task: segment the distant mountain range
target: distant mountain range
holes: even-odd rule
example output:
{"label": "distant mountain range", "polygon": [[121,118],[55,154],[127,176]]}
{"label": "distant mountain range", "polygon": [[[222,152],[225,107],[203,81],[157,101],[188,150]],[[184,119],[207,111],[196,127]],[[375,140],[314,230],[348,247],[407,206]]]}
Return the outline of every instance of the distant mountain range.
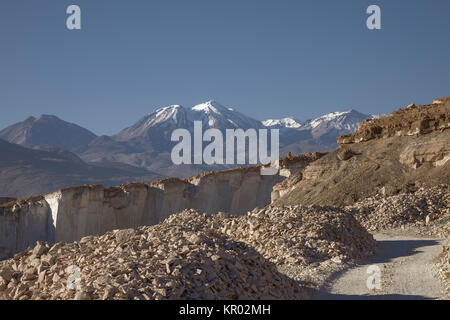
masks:
{"label": "distant mountain range", "polygon": [[23,121],[8,127],[0,131],[0,137],[8,142],[17,144],[31,148],[46,148],[50,147],[63,148],[68,150],[85,145],[94,139],[96,135],[88,130],[81,127],[75,124],[64,121],[55,116],[49,115],[43,115],[37,118],[30,117]]}
{"label": "distant mountain range", "polygon": [[[170,141],[171,133],[178,128],[183,128],[193,132],[194,121],[202,121],[203,129],[216,128],[225,133],[226,129],[250,129],[273,128],[280,129],[280,156],[285,155],[289,152],[298,153],[333,150],[337,145],[336,138],[340,135],[355,131],[358,123],[372,117],[353,110],[330,113],[317,118],[304,121],[292,118],[271,119],[260,121],[247,116],[231,108],[226,107],[215,101],[209,101],[190,108],[174,105],[161,108],[143,117],[133,125],[112,136],[99,136],[75,124],[64,121],[53,115],[43,115],[38,118],[30,117],[23,121],[12,125],[0,131],[0,138],[8,142],[32,149],[57,148],[69,151],[73,161],[89,166],[100,163],[103,169],[106,164],[114,163],[118,171],[118,163],[129,165],[125,171],[146,169],[141,176],[170,176],[185,177],[208,171],[225,169],[231,167],[226,165],[173,165],[170,158],[170,153],[175,143]],[[4,148],[12,146],[3,142],[0,146],[1,155],[5,154]],[[0,167],[0,172],[4,172],[4,167]],[[1,192],[0,196],[10,196]],[[73,163],[64,160],[67,165]],[[85,181],[80,177],[79,182]],[[119,172],[123,176],[126,172]]]}
{"label": "distant mountain range", "polygon": [[373,117],[364,114],[352,109],[347,111],[329,113],[314,119],[310,119],[303,122],[294,118],[272,119],[266,120],[261,123],[269,128],[276,128],[280,129],[280,154],[285,155],[289,152],[294,153],[292,154],[319,151],[327,151],[337,148],[336,138],[341,135],[353,132],[358,128],[358,123]]}
{"label": "distant mountain range", "polygon": [[146,169],[120,163],[87,163],[71,152],[61,149],[55,148],[36,150],[23,147],[0,139],[0,197],[28,197],[50,192],[67,187],[88,184],[102,184],[106,186],[110,186],[133,182],[149,181],[158,179],[163,177]]}

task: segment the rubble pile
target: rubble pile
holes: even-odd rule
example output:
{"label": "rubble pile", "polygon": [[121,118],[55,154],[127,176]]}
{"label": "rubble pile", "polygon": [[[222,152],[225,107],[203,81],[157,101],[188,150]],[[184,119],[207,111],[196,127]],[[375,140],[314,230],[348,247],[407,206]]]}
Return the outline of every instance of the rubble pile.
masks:
{"label": "rubble pile", "polygon": [[346,211],[352,214],[367,230],[372,231],[400,228],[412,225],[418,227],[428,225],[432,227],[433,223],[445,216],[450,214],[450,191],[448,185],[438,185],[438,186],[427,188],[420,188],[415,192],[396,195],[387,197],[379,196],[367,198],[351,206],[345,207]]}
{"label": "rubble pile", "polygon": [[275,265],[265,259],[252,248],[243,243],[235,242],[216,230],[205,228],[200,232],[193,231],[191,219],[192,214],[182,214],[171,216],[170,220],[155,226],[109,232],[101,236],[86,237],[77,242],[64,245],[59,243],[52,246],[40,243],[33,249],[15,255],[12,259],[4,261],[0,264],[0,298],[7,299],[179,299],[302,299],[307,298],[297,282],[278,272]]}
{"label": "rubble pile", "polygon": [[376,243],[372,236],[349,214],[335,207],[307,206],[286,206],[282,207],[270,206],[260,210],[255,210],[244,216],[223,222],[222,231],[237,241],[241,241],[253,247],[265,257],[278,265],[290,264],[305,265],[332,259],[336,261],[345,261],[365,258],[373,254],[376,249]]}
{"label": "rubble pile", "polygon": [[221,213],[214,215],[200,214],[193,210],[186,210],[170,217],[157,226],[112,231],[100,236],[90,236],[69,244],[58,243],[52,246],[39,242],[35,248],[16,254],[14,258],[0,262],[0,298],[9,299],[305,299],[309,295],[300,284],[278,271],[277,266],[288,265],[307,268],[310,263],[332,260],[338,263],[371,255],[375,250],[375,241],[350,214],[332,207],[303,206],[276,207],[270,206],[264,209],[251,211],[246,216],[234,217]]}

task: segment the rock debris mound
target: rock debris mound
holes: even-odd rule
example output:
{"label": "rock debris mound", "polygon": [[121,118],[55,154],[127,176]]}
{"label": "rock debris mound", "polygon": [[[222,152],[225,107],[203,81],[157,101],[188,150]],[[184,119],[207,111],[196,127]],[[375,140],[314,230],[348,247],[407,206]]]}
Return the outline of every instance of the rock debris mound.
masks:
{"label": "rock debris mound", "polygon": [[346,210],[354,215],[357,220],[369,231],[392,229],[404,227],[409,225],[420,226],[430,224],[446,215],[450,214],[450,189],[448,185],[438,185],[438,186],[427,188],[420,188],[415,192],[386,197],[381,196],[371,197],[363,200],[351,206],[346,207]]}
{"label": "rock debris mound", "polygon": [[[288,207],[269,207],[252,211],[245,216],[235,218],[223,213],[213,215],[201,214],[189,209],[173,215],[157,226],[112,231],[100,236],[88,236],[75,243],[50,245],[38,243],[35,248],[16,255],[11,259],[2,262],[0,266],[0,297],[8,299],[303,299],[308,298],[307,291],[297,282],[277,271],[277,266],[289,264],[306,268],[309,263],[331,259],[342,261],[366,257],[375,251],[375,242],[371,235],[348,213],[332,207],[312,207],[292,206]],[[80,274],[76,278],[77,267]]]}
{"label": "rock debris mound", "polygon": [[[13,259],[5,261],[0,269],[0,295],[7,299],[301,299],[306,297],[297,282],[277,272],[275,265],[265,259],[253,249],[243,243],[235,242],[217,231],[212,229],[195,232],[189,227],[191,215],[180,214],[172,217],[169,222],[150,227],[142,227],[136,230],[129,229],[110,232],[98,237],[85,237],[79,242],[65,245],[57,244],[50,246],[39,242],[35,248],[16,255]],[[76,268],[79,268],[81,280],[77,289]],[[68,285],[73,285],[70,291]]]}
{"label": "rock debris mound", "polygon": [[241,241],[253,247],[267,259],[279,265],[289,264],[306,265],[331,259],[345,261],[365,258],[373,254],[376,249],[376,243],[372,236],[349,214],[338,208],[332,207],[310,206],[292,206],[278,207],[270,206],[259,211],[255,210],[244,216],[234,219],[230,219],[222,221],[222,231],[237,241]]}

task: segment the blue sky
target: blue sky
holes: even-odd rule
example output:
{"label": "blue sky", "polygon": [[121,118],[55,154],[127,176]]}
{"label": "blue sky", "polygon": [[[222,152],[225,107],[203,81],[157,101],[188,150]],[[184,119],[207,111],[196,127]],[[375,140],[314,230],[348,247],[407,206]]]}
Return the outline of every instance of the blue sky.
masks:
{"label": "blue sky", "polygon": [[[294,116],[302,120],[333,111],[353,108],[365,113],[384,113],[413,102],[426,104],[436,97],[450,96],[450,0],[367,1],[363,0],[225,0],[139,0],[129,1],[1,0],[0,8],[0,129],[31,115],[52,114],[81,125],[99,134],[112,134],[133,123],[159,106],[178,104],[189,106],[212,99],[258,119]],[[69,31],[66,27],[66,8],[71,4],[78,4],[82,11],[82,31]],[[382,30],[371,31],[366,28],[366,8],[372,4],[380,5],[382,14]]]}

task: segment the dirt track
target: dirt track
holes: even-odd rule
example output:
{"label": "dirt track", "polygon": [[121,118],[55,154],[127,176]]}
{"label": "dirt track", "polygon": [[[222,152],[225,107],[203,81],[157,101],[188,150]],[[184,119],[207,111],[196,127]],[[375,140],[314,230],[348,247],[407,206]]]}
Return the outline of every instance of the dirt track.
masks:
{"label": "dirt track", "polygon": [[[431,260],[442,251],[442,244],[440,239],[419,237],[412,235],[397,235],[389,233],[380,233],[373,236],[379,243],[379,252],[371,261],[354,267],[334,276],[316,297],[318,299],[421,299],[440,299],[444,293],[441,283],[433,276],[431,268]],[[375,273],[368,273],[368,268],[375,265],[380,268],[381,290],[367,288],[367,279]]]}

